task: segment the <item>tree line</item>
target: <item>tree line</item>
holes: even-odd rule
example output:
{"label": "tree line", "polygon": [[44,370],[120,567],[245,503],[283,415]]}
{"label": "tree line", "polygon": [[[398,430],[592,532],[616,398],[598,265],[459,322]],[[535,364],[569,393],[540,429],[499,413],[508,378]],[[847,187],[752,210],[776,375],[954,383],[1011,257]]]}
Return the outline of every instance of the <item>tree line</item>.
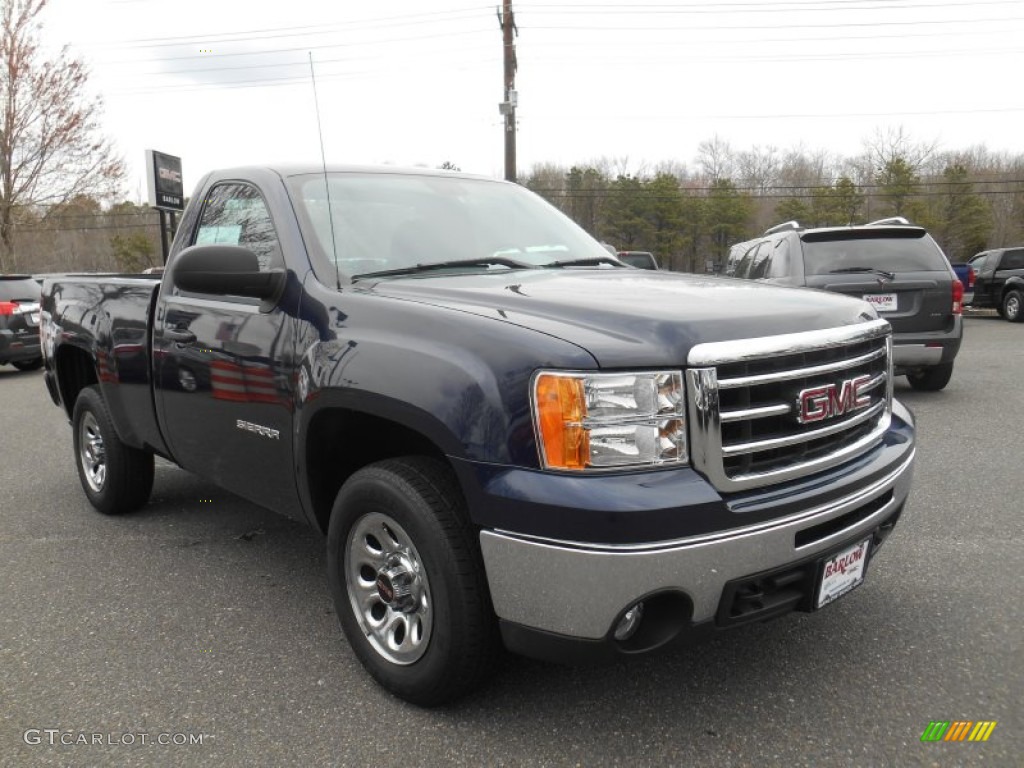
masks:
{"label": "tree line", "polygon": [[738,152],[717,136],[701,143],[692,163],[666,162],[652,168],[631,168],[628,159],[604,159],[578,166],[538,164],[520,179],[595,236],[621,250],[653,251],[663,268],[704,273],[722,265],[731,245],[756,236],[772,225],[793,219],[806,227],[854,225],[898,215],[928,229],[953,262],[961,261],[986,248],[1024,243],[1024,154],[993,153],[982,145],[959,151],[940,151],[936,144],[916,141],[901,128],[881,129],[865,141],[863,153],[852,158],[801,148],[756,147]]}

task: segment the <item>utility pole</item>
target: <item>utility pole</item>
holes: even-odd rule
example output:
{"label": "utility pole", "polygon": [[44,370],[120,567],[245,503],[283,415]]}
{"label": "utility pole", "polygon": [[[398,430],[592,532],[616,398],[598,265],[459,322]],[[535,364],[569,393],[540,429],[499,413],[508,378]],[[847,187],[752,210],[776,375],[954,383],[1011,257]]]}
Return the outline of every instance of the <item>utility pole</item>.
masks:
{"label": "utility pole", "polygon": [[517,181],[516,166],[516,120],[515,111],[517,104],[517,92],[515,88],[515,76],[517,65],[514,42],[514,35],[518,33],[515,23],[512,8],[512,0],[503,0],[502,10],[497,13],[503,34],[504,101],[499,104],[499,111],[504,117],[505,128],[504,157],[505,179],[513,182]]}

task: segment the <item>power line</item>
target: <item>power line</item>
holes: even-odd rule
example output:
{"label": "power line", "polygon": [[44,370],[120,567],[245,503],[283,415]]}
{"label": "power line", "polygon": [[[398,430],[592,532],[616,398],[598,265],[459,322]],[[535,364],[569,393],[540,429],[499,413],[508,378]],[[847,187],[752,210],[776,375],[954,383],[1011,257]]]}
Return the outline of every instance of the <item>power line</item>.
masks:
{"label": "power line", "polygon": [[[927,2],[922,4],[903,2],[899,0],[779,0],[773,3],[766,0],[748,0],[744,2],[718,2],[709,4],[705,2],[692,4],[676,3],[612,3],[588,2],[584,4],[546,3],[542,5],[526,2],[521,7],[536,10],[549,10],[555,12],[579,12],[591,13],[614,9],[626,9],[640,13],[655,12],[662,10],[685,12],[700,12],[727,13],[729,8],[735,8],[739,12],[764,9],[776,13],[787,11],[781,6],[791,6],[803,12],[809,10],[826,10],[844,12],[861,9],[856,7],[868,4],[875,8],[879,2],[888,2],[893,9],[913,9],[923,7],[973,7],[981,5],[1004,5],[1015,4],[1019,0],[981,0],[962,2],[938,3]],[[816,9],[807,6],[824,6]]]}
{"label": "power line", "polygon": [[570,25],[524,25],[522,29],[566,31],[610,31],[619,33],[634,31],[684,31],[701,32],[715,30],[758,30],[856,28],[897,27],[925,25],[974,24],[997,23],[1024,21],[1024,16],[975,19],[952,19],[901,21],[846,22],[831,24],[810,24],[786,23],[775,25],[724,25],[702,26],[624,26],[620,24],[615,26],[585,26],[574,23]]}
{"label": "power line", "polygon": [[234,42],[281,37],[293,37],[311,34],[329,34],[340,29],[355,26],[372,29],[399,26],[421,25],[425,23],[441,23],[473,18],[489,13],[491,9],[481,6],[472,8],[443,10],[431,12],[363,20],[340,21],[329,24],[308,25],[289,27],[273,27],[251,30],[238,30],[230,32],[186,35],[173,37],[141,38],[119,41],[100,41],[97,45],[112,48],[129,48],[133,47],[148,48],[165,47],[195,43]]}
{"label": "power line", "polygon": [[[812,0],[806,3],[797,1],[774,3],[729,3],[695,6],[677,5],[625,4],[549,5],[525,4],[521,5],[532,13],[556,15],[619,15],[623,14],[642,15],[720,15],[762,13],[780,14],[789,12],[796,13],[826,12],[853,13],[860,11],[939,9],[974,8],[978,6],[1007,5],[1018,5],[1020,0],[979,0],[975,2],[963,2],[943,3],[927,2],[914,4],[882,0],[853,0],[846,6],[827,5],[820,7],[806,7],[811,6],[822,6],[822,0]],[[785,9],[779,6],[793,6]]]}
{"label": "power line", "polygon": [[[147,73],[132,73],[140,76],[167,75],[179,75],[196,73],[230,71],[273,68],[278,67],[304,67],[308,63],[301,61],[289,61],[264,64],[248,64],[235,66],[194,68],[175,70],[165,70]],[[351,57],[328,59],[319,59],[316,64],[345,63],[353,63],[361,61],[375,61],[394,58],[385,53],[377,56],[361,57]],[[467,51],[478,51],[489,50],[491,46],[478,45],[462,47],[455,53],[460,55]]]}
{"label": "power line", "polygon": [[[201,59],[206,60],[242,56],[261,56],[270,54],[300,52],[325,49],[363,47],[394,43],[416,42],[421,40],[458,37],[462,36],[483,34],[490,31],[482,29],[465,29],[433,34],[422,34],[410,37],[401,37],[371,40],[350,40],[338,43],[311,45],[304,45],[295,47],[225,53],[206,53],[193,55],[150,58],[145,61],[150,62],[179,61]],[[107,62],[103,64],[131,64],[138,63],[138,59]]]}
{"label": "power line", "polygon": [[[564,120],[568,121],[581,120],[588,121],[599,118],[603,120],[628,120],[691,121],[696,119],[707,120],[783,119],[840,118],[845,119],[859,117],[873,118],[901,116],[926,116],[956,114],[990,114],[1012,113],[1024,111],[1024,106],[1019,107],[954,109],[948,110],[928,110],[884,112],[816,113],[724,114],[655,115],[631,113],[627,115],[614,115],[578,114],[559,116],[543,115],[533,118],[537,121],[552,120]],[[531,119],[531,115],[527,112],[525,119]]]}

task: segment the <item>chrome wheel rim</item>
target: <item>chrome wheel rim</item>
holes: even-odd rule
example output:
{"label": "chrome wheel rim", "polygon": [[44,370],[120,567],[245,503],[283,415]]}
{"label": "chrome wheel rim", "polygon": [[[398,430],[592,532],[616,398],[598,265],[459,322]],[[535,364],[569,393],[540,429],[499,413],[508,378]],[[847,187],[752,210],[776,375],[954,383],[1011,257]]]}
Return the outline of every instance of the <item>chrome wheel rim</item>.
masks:
{"label": "chrome wheel rim", "polygon": [[1005,313],[1008,319],[1015,320],[1017,317],[1021,309],[1020,301],[1017,296],[1012,296],[1007,299],[1005,307]]}
{"label": "chrome wheel rim", "polygon": [[97,421],[91,412],[86,412],[82,419],[79,429],[79,448],[80,460],[86,481],[91,490],[95,492],[101,492],[105,483],[106,471],[106,459],[104,441]]}
{"label": "chrome wheel rim", "polygon": [[382,513],[370,513],[359,518],[352,527],[346,540],[346,587],[352,609],[361,629],[374,650],[387,661],[400,665],[409,665],[420,659],[428,647],[432,630],[432,601],[427,575],[418,552],[407,532],[391,517]]}

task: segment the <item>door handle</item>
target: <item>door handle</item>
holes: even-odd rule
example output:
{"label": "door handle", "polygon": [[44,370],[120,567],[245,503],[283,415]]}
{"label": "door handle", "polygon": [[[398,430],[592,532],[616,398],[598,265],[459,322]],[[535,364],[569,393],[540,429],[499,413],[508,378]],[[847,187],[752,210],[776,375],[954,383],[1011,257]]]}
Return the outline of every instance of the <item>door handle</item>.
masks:
{"label": "door handle", "polygon": [[195,343],[197,339],[196,334],[185,327],[174,327],[165,329],[165,336],[180,345],[185,345]]}

